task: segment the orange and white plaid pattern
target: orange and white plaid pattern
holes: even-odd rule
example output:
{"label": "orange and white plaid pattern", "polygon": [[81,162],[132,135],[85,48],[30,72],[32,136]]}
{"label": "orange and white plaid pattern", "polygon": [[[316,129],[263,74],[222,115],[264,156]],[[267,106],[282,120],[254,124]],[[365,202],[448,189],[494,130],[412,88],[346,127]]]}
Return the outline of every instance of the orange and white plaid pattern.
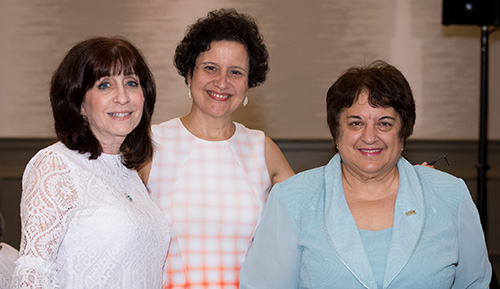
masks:
{"label": "orange and white plaid pattern", "polygon": [[199,139],[186,130],[178,118],[153,127],[154,140],[157,146],[148,183],[148,188],[153,198],[168,217],[172,227],[172,241],[167,259],[163,288],[220,289],[238,288],[239,282],[238,275],[253,233],[258,222],[271,184],[265,161],[264,149],[265,137],[261,131],[247,129],[243,125],[236,123],[236,133],[227,141],[207,141]]}

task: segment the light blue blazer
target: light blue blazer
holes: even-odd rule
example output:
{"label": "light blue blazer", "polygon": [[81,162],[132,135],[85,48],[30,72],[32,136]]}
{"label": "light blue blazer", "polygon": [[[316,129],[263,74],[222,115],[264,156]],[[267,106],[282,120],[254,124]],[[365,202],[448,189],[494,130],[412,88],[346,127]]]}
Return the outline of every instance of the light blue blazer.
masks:
{"label": "light blue blazer", "polygon": [[[267,202],[263,217],[256,232],[254,242],[243,265],[240,276],[240,288],[268,289],[315,288],[377,288],[371,266],[353,217],[345,200],[341,178],[341,159],[337,153],[327,165],[301,173],[274,187]],[[383,288],[488,288],[491,277],[491,267],[488,257],[484,237],[477,210],[463,180],[443,172],[423,166],[413,166],[402,157],[397,163],[400,176],[399,187],[395,208],[392,237],[384,275]]]}

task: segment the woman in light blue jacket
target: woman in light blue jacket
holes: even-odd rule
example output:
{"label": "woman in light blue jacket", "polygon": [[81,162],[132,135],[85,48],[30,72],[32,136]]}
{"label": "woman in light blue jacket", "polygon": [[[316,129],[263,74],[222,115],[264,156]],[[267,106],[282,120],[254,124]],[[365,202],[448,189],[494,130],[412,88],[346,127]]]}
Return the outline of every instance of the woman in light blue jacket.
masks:
{"label": "woman in light blue jacket", "polygon": [[332,85],[327,95],[328,123],[338,152],[326,166],[303,172],[273,187],[254,241],[241,271],[240,288],[350,288],[487,288],[491,278],[491,266],[489,262],[483,233],[476,208],[463,180],[425,166],[414,166],[400,156],[407,139],[412,134],[415,121],[415,104],[409,84],[399,70],[384,62],[378,61],[366,67],[355,67],[348,70]]}

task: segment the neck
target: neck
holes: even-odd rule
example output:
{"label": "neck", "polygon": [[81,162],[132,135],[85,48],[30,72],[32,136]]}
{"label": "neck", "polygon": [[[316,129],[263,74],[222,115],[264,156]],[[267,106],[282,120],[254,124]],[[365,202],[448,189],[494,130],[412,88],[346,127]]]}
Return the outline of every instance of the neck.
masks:
{"label": "neck", "polygon": [[107,144],[101,143],[102,151],[103,153],[112,155],[116,155],[120,153],[120,148],[122,143],[112,144]]}
{"label": "neck", "polygon": [[399,172],[396,166],[392,169],[384,174],[376,177],[368,177],[359,175],[352,172],[347,169],[342,164],[342,182],[345,194],[357,199],[374,201],[386,198],[397,193],[399,186]]}
{"label": "neck", "polygon": [[219,118],[206,116],[197,114],[191,113],[181,118],[181,121],[185,128],[194,135],[202,139],[212,141],[217,141],[226,140],[232,137],[234,133],[236,128],[230,117]]}

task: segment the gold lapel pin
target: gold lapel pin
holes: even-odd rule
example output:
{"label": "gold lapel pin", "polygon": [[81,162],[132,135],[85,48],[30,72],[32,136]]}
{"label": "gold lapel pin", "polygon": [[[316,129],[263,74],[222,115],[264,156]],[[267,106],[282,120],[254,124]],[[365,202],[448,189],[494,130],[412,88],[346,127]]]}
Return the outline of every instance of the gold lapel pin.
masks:
{"label": "gold lapel pin", "polygon": [[409,211],[408,211],[405,213],[407,217],[408,216],[416,214],[416,211],[415,210],[411,210]]}

